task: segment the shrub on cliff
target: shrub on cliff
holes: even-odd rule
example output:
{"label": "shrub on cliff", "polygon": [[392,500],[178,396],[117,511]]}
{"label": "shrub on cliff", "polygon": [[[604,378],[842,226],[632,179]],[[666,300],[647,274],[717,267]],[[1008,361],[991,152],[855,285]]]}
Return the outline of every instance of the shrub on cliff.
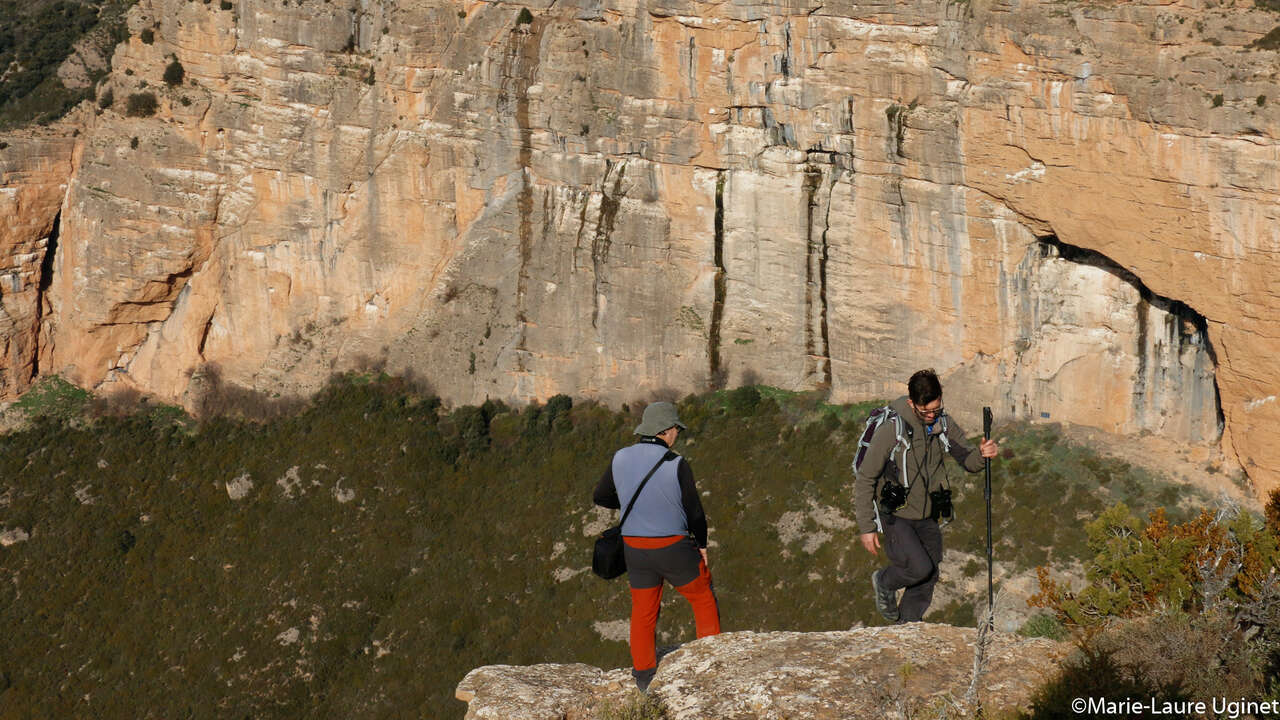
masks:
{"label": "shrub on cliff", "polygon": [[166,66],[163,75],[164,82],[170,86],[176,86],[182,84],[185,74],[184,69],[181,63],[175,58]]}
{"label": "shrub on cliff", "polygon": [[155,114],[158,107],[158,103],[154,93],[148,92],[130,94],[126,102],[126,114],[130,117],[149,117]]}
{"label": "shrub on cliff", "polygon": [[1273,571],[1280,562],[1280,538],[1270,525],[1251,514],[1229,506],[1215,513],[1205,510],[1188,522],[1171,525],[1163,509],[1156,510],[1144,524],[1122,503],[1111,508],[1086,526],[1093,559],[1086,567],[1087,586],[1074,592],[1049,578],[1046,570],[1041,568],[1041,590],[1034,600],[1056,612],[1062,622],[1077,626],[1097,625],[1111,618],[1143,616],[1165,607],[1196,614],[1220,606],[1230,606],[1246,620],[1250,615],[1247,608],[1256,603],[1280,602],[1280,580]]}
{"label": "shrub on cliff", "polygon": [[1056,582],[1041,567],[1040,592],[1032,601],[1053,610],[1060,622],[1076,630],[1082,653],[1041,691],[1036,713],[1052,716],[1065,711],[1071,698],[1087,695],[1114,697],[1156,697],[1172,700],[1217,697],[1252,697],[1280,688],[1280,528],[1280,494],[1273,492],[1264,520],[1230,506],[1211,512],[1206,510],[1187,522],[1172,524],[1159,509],[1144,523],[1120,503],[1086,526],[1093,558],[1086,566],[1086,586],[1076,592]]}
{"label": "shrub on cliff", "polygon": [[91,396],[88,392],[70,383],[55,375],[45,378],[33,386],[14,404],[14,408],[30,419],[50,418],[66,422],[79,418],[87,409]]}
{"label": "shrub on cliff", "polygon": [[[1275,50],[1280,49],[1280,25],[1270,31],[1265,35],[1252,43],[1249,47],[1252,48],[1268,50]],[[1276,5],[1280,5],[1279,1]]]}
{"label": "shrub on cliff", "polygon": [[665,720],[669,717],[665,707],[660,700],[650,695],[636,693],[623,702],[605,705],[597,710],[593,720]]}

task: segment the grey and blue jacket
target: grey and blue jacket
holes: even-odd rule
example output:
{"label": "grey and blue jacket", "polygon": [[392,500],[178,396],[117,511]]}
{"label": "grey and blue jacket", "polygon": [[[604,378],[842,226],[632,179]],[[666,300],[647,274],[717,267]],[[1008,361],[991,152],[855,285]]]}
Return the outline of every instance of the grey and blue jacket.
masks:
{"label": "grey and blue jacket", "polygon": [[[684,458],[677,455],[662,464],[649,480],[627,519],[621,534],[633,537],[664,537],[690,534],[701,549],[707,547],[707,522],[694,481],[692,470]],[[663,441],[654,437],[646,437],[635,444],[618,451],[596,487],[593,498],[595,504],[606,508],[621,509],[628,504],[644,477],[670,449]]]}

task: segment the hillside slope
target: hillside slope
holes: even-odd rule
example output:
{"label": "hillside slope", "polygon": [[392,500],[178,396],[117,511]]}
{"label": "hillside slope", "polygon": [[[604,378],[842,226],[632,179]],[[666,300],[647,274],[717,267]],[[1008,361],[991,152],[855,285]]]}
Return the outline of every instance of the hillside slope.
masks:
{"label": "hillside slope", "polygon": [[[260,423],[222,419],[197,424],[171,407],[92,419],[68,411],[6,436],[0,448],[0,625],[8,629],[0,664],[0,718],[459,717],[453,688],[471,668],[498,663],[578,662],[613,668],[627,663],[625,582],[601,582],[586,569],[591,541],[613,517],[590,506],[590,491],[613,451],[629,441],[638,414],[560,398],[518,411],[494,403],[445,411],[432,397],[399,380],[340,379],[306,408]],[[726,630],[824,631],[879,624],[866,587],[872,560],[853,540],[847,466],[867,407],[832,406],[809,396],[746,388],[683,399],[679,408],[691,431],[678,448],[692,463],[711,522],[711,560]],[[1082,521],[1119,499],[1141,508],[1202,501],[1127,465],[1060,442],[1053,426],[1015,426],[1000,431],[1013,456],[994,463],[997,579],[1013,581],[1043,562],[1066,568],[1085,553]],[[983,526],[980,476],[954,476],[959,517],[946,531],[948,558],[941,593],[929,620],[970,625],[985,596]],[[692,621],[681,601],[665,608],[661,644],[687,638]],[[85,403],[74,394],[49,405]],[[1026,609],[1006,617],[1016,628]]]}

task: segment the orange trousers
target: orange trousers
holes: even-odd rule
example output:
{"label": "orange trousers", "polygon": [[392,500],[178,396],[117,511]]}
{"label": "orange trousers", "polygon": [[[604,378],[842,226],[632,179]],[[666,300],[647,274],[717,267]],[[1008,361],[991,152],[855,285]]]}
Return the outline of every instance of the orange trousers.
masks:
{"label": "orange trousers", "polygon": [[[655,587],[639,589],[631,587],[632,609],[630,624],[630,646],[634,669],[638,671],[653,669],[657,665],[655,633],[661,606],[664,584]],[[706,563],[699,560],[698,578],[675,588],[690,604],[694,614],[696,637],[700,638],[721,633],[717,599],[713,591],[711,576]]]}

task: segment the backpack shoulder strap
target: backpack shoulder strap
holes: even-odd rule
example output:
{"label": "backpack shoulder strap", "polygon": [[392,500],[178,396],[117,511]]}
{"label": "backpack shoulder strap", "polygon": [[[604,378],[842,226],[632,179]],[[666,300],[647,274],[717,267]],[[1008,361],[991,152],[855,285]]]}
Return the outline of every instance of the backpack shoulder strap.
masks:
{"label": "backpack shoulder strap", "polygon": [[945,452],[950,453],[951,449],[951,443],[947,433],[948,431],[948,416],[944,414],[939,417],[940,429],[938,436]]}
{"label": "backpack shoulder strap", "polygon": [[860,436],[857,449],[850,468],[855,474],[865,458],[875,433],[884,422],[889,411],[888,405],[872,410],[865,422],[863,431]]}
{"label": "backpack shoulder strap", "polygon": [[911,444],[910,440],[905,433],[905,426],[903,418],[896,412],[890,409],[887,416],[892,419],[894,424],[896,439],[898,444],[910,450]]}
{"label": "backpack shoulder strap", "polygon": [[899,459],[897,463],[900,477],[900,482],[904,488],[910,488],[910,481],[907,473],[906,452],[911,449],[910,435],[907,435],[903,418],[896,412],[891,409],[887,412],[894,423],[896,439],[895,451],[899,451]]}

